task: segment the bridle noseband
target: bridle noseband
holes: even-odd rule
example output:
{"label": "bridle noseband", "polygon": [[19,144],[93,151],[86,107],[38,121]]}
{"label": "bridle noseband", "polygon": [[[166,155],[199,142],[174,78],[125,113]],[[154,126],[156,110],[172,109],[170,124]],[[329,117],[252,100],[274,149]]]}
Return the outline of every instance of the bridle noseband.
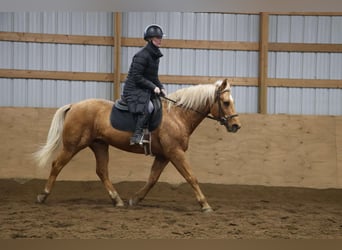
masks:
{"label": "bridle noseband", "polygon": [[[211,115],[206,114],[200,111],[193,109],[189,109],[204,116],[207,118],[217,121],[222,125],[226,126],[228,125],[228,121],[234,118],[234,117],[238,117],[238,114],[234,114],[227,116],[224,114],[220,99],[220,95],[225,92],[227,92],[230,90],[224,90],[222,91],[216,90],[215,97],[215,103],[217,100],[218,106],[219,116],[217,117],[215,117]],[[163,98],[175,104],[177,103],[176,101],[166,97],[167,96],[159,95]]]}

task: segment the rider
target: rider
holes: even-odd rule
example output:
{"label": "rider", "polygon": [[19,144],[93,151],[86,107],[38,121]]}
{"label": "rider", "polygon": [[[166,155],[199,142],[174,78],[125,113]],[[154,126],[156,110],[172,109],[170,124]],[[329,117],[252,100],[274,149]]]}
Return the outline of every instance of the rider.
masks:
{"label": "rider", "polygon": [[130,145],[138,144],[142,144],[143,130],[147,125],[150,115],[154,109],[151,99],[153,94],[167,95],[165,89],[158,76],[159,63],[159,59],[163,56],[159,49],[164,34],[161,27],[155,24],[151,24],[144,29],[144,39],[148,43],[134,55],[123,90],[123,98],[127,103],[129,111],[135,115],[136,119],[136,126],[135,131],[130,140]]}

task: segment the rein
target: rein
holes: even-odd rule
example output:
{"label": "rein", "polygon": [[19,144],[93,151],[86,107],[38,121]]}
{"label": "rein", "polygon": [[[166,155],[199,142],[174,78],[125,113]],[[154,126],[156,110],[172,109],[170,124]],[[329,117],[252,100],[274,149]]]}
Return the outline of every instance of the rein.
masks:
{"label": "rein", "polygon": [[[219,114],[219,118],[217,118],[211,115],[208,115],[202,112],[192,108],[188,108],[191,110],[197,113],[202,115],[206,118],[214,120],[220,122],[221,125],[223,125],[227,124],[227,121],[234,118],[238,116],[238,114],[234,114],[227,117],[224,116],[223,110],[221,104],[222,103],[218,100],[220,95],[226,91],[218,92],[220,91],[216,91],[216,98],[218,101]],[[178,102],[163,95],[162,95],[159,96],[175,104]]]}

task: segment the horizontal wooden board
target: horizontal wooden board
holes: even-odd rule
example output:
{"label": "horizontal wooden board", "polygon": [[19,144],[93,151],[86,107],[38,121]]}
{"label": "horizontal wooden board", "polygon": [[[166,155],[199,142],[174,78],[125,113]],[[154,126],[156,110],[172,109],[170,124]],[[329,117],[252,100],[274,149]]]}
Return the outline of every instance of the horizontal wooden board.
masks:
{"label": "horizontal wooden board", "polygon": [[114,46],[114,38],[106,36],[99,36],[77,35],[51,34],[32,33],[12,32],[0,32],[0,41],[7,41],[24,42],[47,43],[70,44],[94,45]]}
{"label": "horizontal wooden board", "polygon": [[268,45],[268,49],[269,51],[288,52],[317,52],[334,53],[338,53],[342,52],[342,44],[323,44],[303,43],[269,43]]}
{"label": "horizontal wooden board", "polygon": [[[102,36],[74,35],[52,34],[31,33],[13,32],[0,32],[0,41],[26,42],[41,43],[72,44],[93,45],[114,46],[114,37]],[[167,48],[194,49],[221,50],[252,51],[259,51],[259,42],[220,41],[200,40],[164,39],[162,47]],[[311,52],[342,53],[342,44],[323,44],[301,43],[268,43],[268,51],[291,52]],[[140,47],[144,46],[146,42],[140,38],[129,38],[121,37],[121,47]]]}
{"label": "horizontal wooden board", "polygon": [[268,78],[266,82],[267,82],[267,86],[272,87],[296,87],[317,88],[342,88],[342,80],[336,80],[316,79],[283,79],[279,78],[275,79]]}
{"label": "horizontal wooden board", "polygon": [[84,81],[90,81],[109,82],[113,81],[114,75],[110,73],[80,72],[53,71],[27,70],[3,69],[0,69],[0,78],[15,78],[34,79],[38,79],[61,80]]}
{"label": "horizontal wooden board", "polygon": [[[166,75],[162,75],[158,78],[164,83],[181,84],[208,84],[216,82],[218,80],[227,79],[232,85],[251,86],[257,86],[258,82],[257,83],[257,78],[246,78],[240,77],[242,78],[234,77],[217,77],[195,76],[186,76]],[[121,82],[125,81],[127,74],[121,74]]]}
{"label": "horizontal wooden board", "polygon": [[[167,48],[195,49],[221,50],[230,50],[253,51],[257,51],[259,47],[259,43],[255,42],[244,42],[222,41],[196,40],[192,40],[170,39],[163,39],[162,47]],[[139,47],[144,46],[146,42],[139,38],[122,38],[122,46],[131,47]]]}
{"label": "horizontal wooden board", "polygon": [[[114,74],[110,73],[84,72],[75,72],[53,71],[27,70],[4,69],[0,69],[0,78],[38,79],[60,80],[83,81],[89,81],[110,82],[114,82]],[[223,76],[219,77],[197,76],[164,75],[160,75],[159,77],[162,82],[168,84],[204,84],[213,83],[218,80],[227,79],[232,85],[243,86],[258,86],[258,78],[238,77],[229,77]],[[315,88],[342,88],[342,80],[307,79],[280,79],[268,78],[266,81],[267,86],[272,87],[292,87]],[[120,78],[121,82],[125,81],[127,74],[121,74]]]}

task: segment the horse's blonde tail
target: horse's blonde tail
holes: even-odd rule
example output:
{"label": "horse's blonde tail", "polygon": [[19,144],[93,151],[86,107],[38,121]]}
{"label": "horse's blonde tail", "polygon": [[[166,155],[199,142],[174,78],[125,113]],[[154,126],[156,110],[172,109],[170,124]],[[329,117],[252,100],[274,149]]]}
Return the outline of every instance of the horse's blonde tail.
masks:
{"label": "horse's blonde tail", "polygon": [[62,135],[65,116],[66,112],[70,109],[71,105],[72,104],[67,104],[56,111],[52,120],[50,128],[48,134],[46,143],[39,150],[33,154],[34,159],[37,161],[38,166],[42,168],[46,166],[50,160],[53,154],[58,148],[60,145],[62,141]]}

